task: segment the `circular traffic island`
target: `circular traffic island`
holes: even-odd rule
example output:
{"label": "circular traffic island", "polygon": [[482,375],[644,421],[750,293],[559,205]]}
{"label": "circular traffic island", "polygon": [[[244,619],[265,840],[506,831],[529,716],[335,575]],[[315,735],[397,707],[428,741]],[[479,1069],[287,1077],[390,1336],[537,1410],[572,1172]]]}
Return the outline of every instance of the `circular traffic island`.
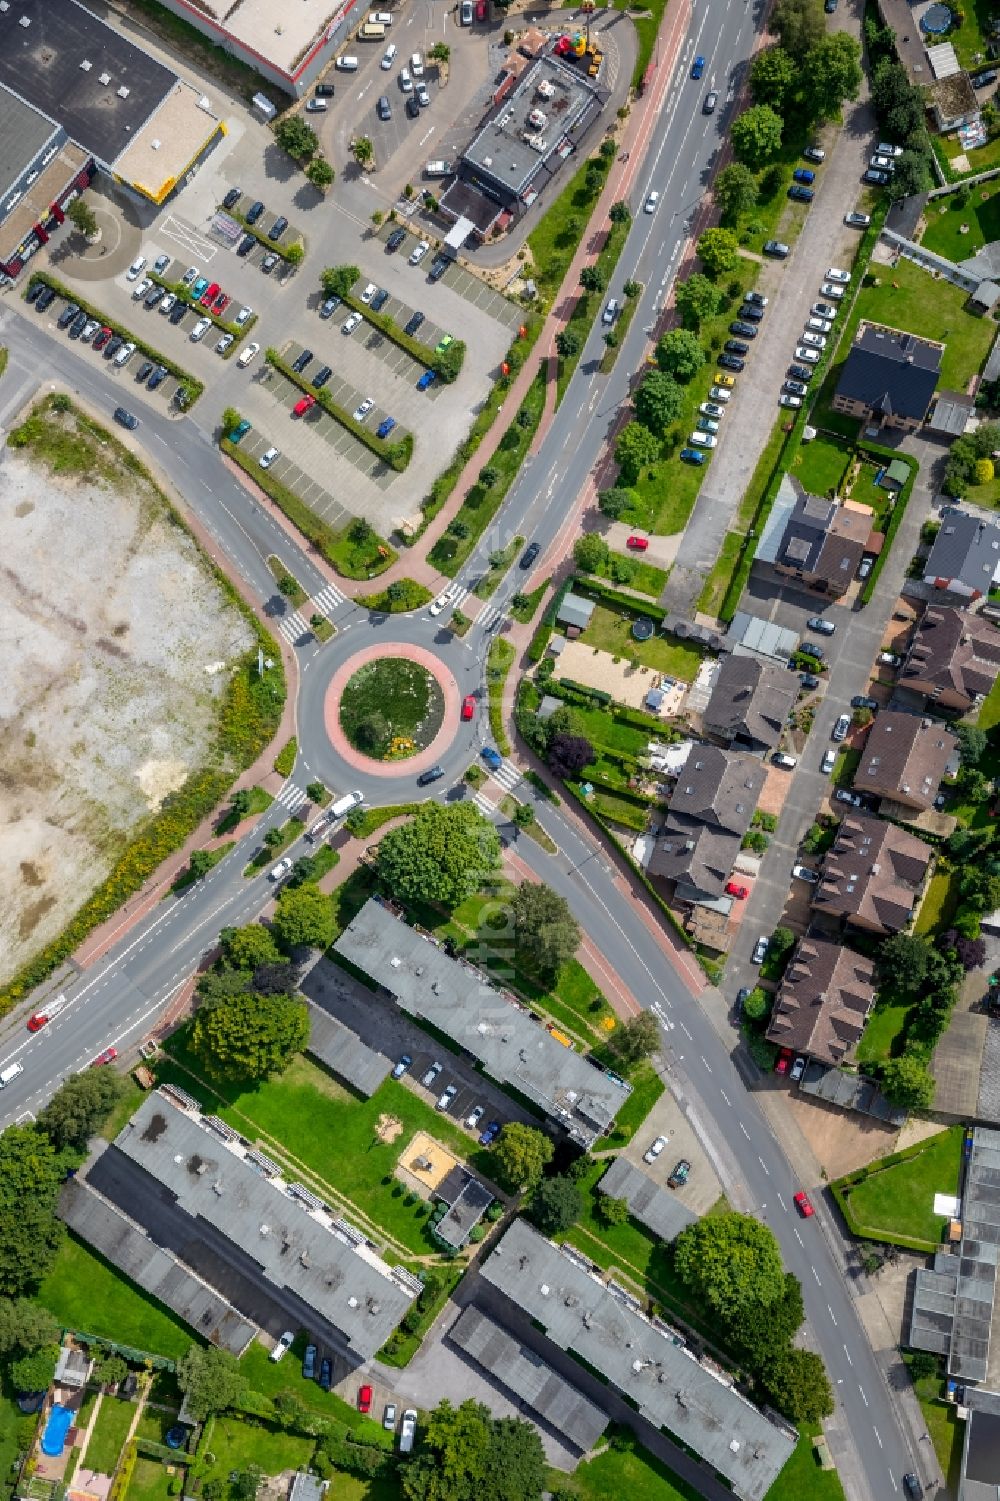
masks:
{"label": "circular traffic island", "polygon": [[440,731],[444,718],[445,698],[437,678],[420,663],[403,656],[379,656],[356,669],[343,687],[339,705],[340,727],[350,745],[363,756],[379,762],[404,760],[427,749]]}

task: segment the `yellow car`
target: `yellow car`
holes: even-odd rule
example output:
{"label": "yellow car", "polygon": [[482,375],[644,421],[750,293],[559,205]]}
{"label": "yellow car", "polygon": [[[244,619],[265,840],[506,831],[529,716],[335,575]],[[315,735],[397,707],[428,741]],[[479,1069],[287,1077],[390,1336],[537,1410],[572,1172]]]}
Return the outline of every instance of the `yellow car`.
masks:
{"label": "yellow car", "polygon": [[733,376],[725,374],[721,372],[716,372],[714,379],[714,384],[730,388],[735,387],[735,380]]}

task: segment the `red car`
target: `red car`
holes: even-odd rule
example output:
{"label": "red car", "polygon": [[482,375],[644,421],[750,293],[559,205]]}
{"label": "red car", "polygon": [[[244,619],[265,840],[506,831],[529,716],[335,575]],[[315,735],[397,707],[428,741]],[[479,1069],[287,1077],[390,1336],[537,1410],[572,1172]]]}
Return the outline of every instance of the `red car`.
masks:
{"label": "red car", "polygon": [[775,1072],[782,1075],[787,1073],[790,1064],[793,1057],[793,1050],[786,1047],[780,1050],[775,1066]]}
{"label": "red car", "polygon": [[730,881],[725,888],[726,893],[738,899],[745,899],[749,894],[749,888],[734,881]]}
{"label": "red car", "polygon": [[627,547],[634,550],[644,551],[649,547],[648,539],[637,535],[630,535],[627,540]]}
{"label": "red car", "polygon": [[372,1387],[369,1385],[364,1385],[359,1389],[358,1398],[358,1408],[361,1413],[369,1413],[371,1408],[372,1400]]}
{"label": "red car", "polygon": [[814,1209],[806,1193],[801,1190],[793,1196],[793,1201],[801,1215],[805,1218],[811,1217],[814,1213]]}
{"label": "red car", "polygon": [[230,299],[228,295],[223,292],[220,292],[214,302],[211,310],[217,315],[221,315],[229,305]]}
{"label": "red car", "polygon": [[35,1014],[30,1017],[27,1023],[27,1029],[33,1033],[37,1032],[43,1028],[49,1021],[49,1017],[44,1014]]}
{"label": "red car", "polygon": [[476,8],[476,20],[481,23],[486,19],[487,13],[487,0],[478,0]]}
{"label": "red car", "polygon": [[468,721],[474,718],[476,700],[474,695],[468,695],[463,699],[461,711],[461,717],[463,721]]}
{"label": "red car", "polygon": [[203,307],[209,308],[220,291],[220,287],[218,283],[211,283],[206,289],[200,298],[200,302]]}
{"label": "red car", "polygon": [[113,332],[110,327],[104,325],[94,339],[93,348],[100,351],[111,339]]}
{"label": "red car", "polygon": [[95,1067],[112,1063],[118,1057],[117,1048],[112,1046],[106,1049],[95,1058],[90,1066]]}
{"label": "red car", "polygon": [[296,403],[293,409],[295,415],[299,416],[303,415],[316,405],[316,397],[311,394],[306,394]]}

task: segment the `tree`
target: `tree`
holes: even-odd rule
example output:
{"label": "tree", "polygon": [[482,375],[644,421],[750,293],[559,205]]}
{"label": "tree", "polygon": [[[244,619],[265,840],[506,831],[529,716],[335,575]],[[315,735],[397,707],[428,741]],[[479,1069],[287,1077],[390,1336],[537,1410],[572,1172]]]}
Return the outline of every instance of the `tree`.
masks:
{"label": "tree", "polygon": [[750,89],[755,103],[769,105],[780,113],[786,98],[793,87],[796,75],[796,64],[784,47],[776,45],[762,51],[755,57],[750,70]]}
{"label": "tree", "polygon": [[308,783],[306,787],[306,794],[310,801],[317,806],[321,806],[327,797],[327,789],[324,783],[318,780],[315,780]]}
{"label": "tree", "polygon": [[[228,811],[237,823],[250,814],[252,807],[252,794],[250,788],[241,788],[233,793],[229,801]],[[230,408],[226,410],[231,412],[235,410]]]}
{"label": "tree", "polygon": [[755,1303],[769,1307],[785,1294],[784,1274],[777,1242],[771,1230],[752,1216],[728,1212],[698,1220],[684,1229],[674,1242],[674,1267],[682,1282],[696,1296],[703,1299],[714,1313],[724,1319],[735,1318]]}
{"label": "tree", "polygon": [[774,929],[769,942],[769,947],[772,954],[780,958],[793,947],[795,940],[795,934],[787,927],[780,925]]}
{"label": "tree", "polygon": [[715,182],[715,195],[723,220],[732,225],[743,215],[750,214],[756,206],[759,196],[759,189],[756,179],[748,166],[740,162],[732,162],[720,173]]}
{"label": "tree", "polygon": [[439,379],[448,384],[453,383],[461,372],[467,345],[461,340],[455,340],[441,351],[434,354],[430,362]]}
{"label": "tree", "polygon": [[637,480],[643,468],[649,467],[656,462],[660,454],[660,439],[640,422],[629,422],[620,430],[615,447],[615,458],[621,478],[630,483]]}
{"label": "tree", "polygon": [[527,956],[535,969],[545,976],[553,975],[575,954],[581,939],[580,928],[566,900],[544,884],[525,881],[516,890],[512,903],[518,952]]}
{"label": "tree", "polygon": [[315,156],[306,167],[305,174],[309,181],[317,188],[324,189],[332,185],[335,179],[335,171],[331,164],[322,156]]}
{"label": "tree", "polygon": [[781,118],[769,105],[754,105],[737,117],[731,126],[730,135],[734,156],[749,167],[757,169],[763,166],[776,155],[781,146],[783,123]]}
{"label": "tree", "polygon": [[59,1323],[49,1311],[41,1305],[24,1298],[12,1299],[0,1299],[0,1358],[7,1360],[15,1353],[28,1354],[46,1345],[58,1344],[61,1331]]}
{"label": "tree", "polygon": [[902,198],[926,192],[932,185],[929,163],[926,153],[922,151],[904,150],[903,155],[896,160],[896,167],[889,190],[894,198]]}
{"label": "tree", "polygon": [[[360,718],[354,729],[354,741],[358,748],[373,757],[381,757],[388,748],[391,737],[391,727],[385,715],[379,711],[374,711]],[[391,592],[394,585],[390,585],[387,593],[390,603],[395,599]]]}
{"label": "tree", "polygon": [[85,1147],[90,1137],[105,1120],[113,1107],[123,1096],[125,1087],[121,1077],[110,1068],[88,1069],[66,1079],[39,1115],[38,1123],[58,1152],[67,1147],[79,1150]]}
{"label": "tree", "polygon": [[601,292],[605,289],[607,282],[606,276],[598,264],[585,266],[581,272],[580,278],[581,286],[588,292]]}
{"label": "tree", "polygon": [[824,14],[814,0],[779,0],[771,14],[769,28],[773,34],[777,35],[782,46],[795,62],[799,63],[825,36]]}
{"label": "tree", "polygon": [[252,974],[252,988],[261,995],[292,995],[298,987],[299,977],[298,967],[286,960],[259,966]]}
{"label": "tree", "polygon": [[602,1193],[599,1199],[598,1206],[598,1212],[602,1220],[609,1226],[621,1225],[627,1223],[630,1214],[628,1202],[625,1198],[616,1198]]}
{"label": "tree", "polygon": [[98,226],[96,216],[90,206],[82,197],[77,197],[69,206],[67,210],[67,216],[78,231],[86,238],[92,238],[97,234]]}
{"label": "tree", "polygon": [[478,482],[484,489],[488,490],[494,488],[499,479],[499,471],[496,466],[486,465],[480,471],[478,477]]}
{"label": "tree", "polygon": [[303,1050],[309,1039],[308,1014],[304,1003],[288,995],[266,995],[250,990],[208,1003],[203,1003],[196,1013],[192,1027],[191,1045],[211,1072],[229,1079],[247,1081],[263,1079],[284,1069],[292,1057]]}
{"label": "tree", "polygon": [[444,63],[449,62],[450,58],[451,49],[449,45],[442,41],[437,41],[429,48],[428,55],[433,60]]}
{"label": "tree", "polygon": [[491,823],[471,804],[458,803],[445,806],[429,802],[408,822],[384,835],[378,847],[378,875],[389,890],[402,900],[427,900],[452,908],[479,888],[486,876],[500,865],[499,836]]}
{"label": "tree", "polygon": [[660,1047],[660,1033],[659,1024],[654,1014],[648,1011],[642,1011],[618,1024],[609,1036],[608,1045],[622,1067],[630,1067],[654,1053]]}
{"label": "tree", "polygon": [[760,987],[754,987],[743,1003],[743,1015],[747,1020],[752,1022],[761,1021],[770,1013],[772,1002],[770,995]]}
{"label": "tree", "polygon": [[528,829],[535,821],[535,811],[531,805],[523,803],[518,803],[513,816],[513,822],[519,828]]}
{"label": "tree", "polygon": [[990,795],[992,783],[981,771],[974,767],[964,768],[959,772],[958,781],[958,786],[964,798],[970,803],[977,804],[985,802]]}
{"label": "tree", "polygon": [[361,270],[355,265],[341,265],[334,267],[327,268],[321,273],[320,280],[323,291],[328,296],[337,296],[343,299],[349,296],[352,288],[361,277]]}
{"label": "tree", "polygon": [[983,966],[986,960],[986,941],[981,937],[968,937],[961,934],[955,929],[951,929],[943,936],[942,943],[955,951],[962,965],[963,970],[967,972]]}
{"label": "tree", "polygon": [[619,200],[612,204],[609,214],[609,218],[612,223],[621,224],[625,224],[629,223],[631,216],[627,203],[623,200]]}
{"label": "tree", "polygon": [[[227,406],[223,412],[221,420],[221,429],[227,435],[237,428],[242,419],[239,410],[232,406]],[[235,800],[242,793],[235,793],[231,802]],[[249,791],[244,789],[248,798],[249,800]]]}
{"label": "tree", "polygon": [[894,987],[907,993],[915,993],[919,990],[926,975],[929,952],[927,941],[918,935],[899,932],[884,940],[879,951],[878,968],[883,978],[890,981]]}
{"label": "tree", "polygon": [[189,858],[186,879],[192,882],[204,878],[214,867],[215,862],[211,852],[206,849],[194,850]]}
{"label": "tree", "polygon": [[15,1297],[33,1288],[44,1278],[62,1241],[62,1228],[55,1216],[55,1208],[64,1170],[47,1135],[35,1125],[7,1127],[0,1137],[0,1295]]}
{"label": "tree", "polygon": [[275,137],[279,145],[296,160],[305,160],[310,158],[316,153],[319,143],[315,132],[300,116],[288,115],[275,125]]}
{"label": "tree", "polygon": [[351,144],[351,151],[358,166],[364,170],[372,167],[375,160],[375,153],[372,140],[367,136],[363,135],[354,138]]}
{"label": "tree", "polygon": [[541,1179],[545,1167],[551,1161],[554,1149],[551,1140],[536,1128],[517,1122],[511,1122],[502,1127],[492,1152],[496,1181],[514,1192],[532,1189]]}
{"label": "tree", "polygon": [[329,896],[323,894],[316,885],[308,884],[300,886],[286,886],[279,897],[273,921],[273,931],[279,945],[287,950],[302,946],[325,949],[333,942],[336,932],[332,902]]}
{"label": "tree", "polygon": [[813,1351],[790,1346],[767,1365],[763,1373],[763,1382],[774,1406],[795,1423],[816,1423],[834,1412],[833,1393],[822,1358]]}
{"label": "tree", "polygon": [[705,363],[705,353],[695,335],[687,329],[674,329],[666,333],[658,342],[655,349],[656,364],[661,371],[671,375],[682,384],[687,384]]}
{"label": "tree", "polygon": [[734,233],[728,229],[714,227],[705,230],[699,237],[696,243],[696,252],[709,276],[716,279],[735,270],[738,263],[738,242]]}
{"label": "tree", "polygon": [[934,1081],[922,1059],[914,1054],[905,1052],[899,1057],[889,1059],[883,1067],[882,1080],[882,1091],[889,1101],[903,1108],[915,1110],[928,1108],[933,1101],[935,1087]]}
{"label": "tree", "polygon": [[550,735],[547,751],[547,758],[550,769],[559,777],[566,780],[574,776],[593,761],[595,753],[592,745],[585,737],[559,733]]}
{"label": "tree", "polygon": [[109,1351],[102,1351],[97,1355],[92,1372],[92,1378],[100,1385],[106,1387],[116,1386],[127,1377],[128,1371],[127,1363],[121,1356]]}
{"label": "tree", "polygon": [[558,355],[564,359],[569,359],[577,355],[582,347],[582,339],[577,331],[567,328],[556,335],[555,343]]}
{"label": "tree", "polygon": [[861,84],[860,45],[848,32],[838,31],[825,36],[809,50],[802,63],[802,94],[812,118],[829,118],[837,114],[845,100],[856,98]]}
{"label": "tree", "polygon": [[780,1354],[788,1347],[805,1317],[801,1283],[792,1273],[785,1273],[783,1290],[779,1298],[768,1304],[758,1302],[748,1303],[728,1322],[728,1335],[733,1347],[758,1370],[770,1359]]}
{"label": "tree", "polygon": [[929,1351],[916,1351],[906,1359],[912,1379],[916,1382],[940,1375],[940,1359]]}
{"label": "tree", "polygon": [[954,727],[954,732],[959,742],[962,768],[978,766],[989,745],[988,733],[978,726],[969,724],[959,724]]}
{"label": "tree", "polygon": [[675,305],[685,328],[696,332],[702,322],[716,315],[722,304],[722,291],[706,276],[698,271],[675,285]]}
{"label": "tree", "polygon": [[556,1176],[542,1181],[533,1195],[528,1212],[529,1217],[540,1231],[551,1238],[562,1233],[578,1220],[583,1211],[583,1197],[577,1182],[569,1176]]}
{"label": "tree", "polygon": [[243,927],[223,929],[220,938],[224,959],[235,968],[253,972],[259,965],[277,962],[281,956],[272,934],[258,922]]}
{"label": "tree", "polygon": [[176,1375],[178,1384],[185,1396],[191,1416],[202,1422],[210,1415],[237,1406],[246,1388],[245,1378],[234,1356],[227,1351],[214,1346],[201,1347],[192,1345],[184,1356],[177,1362]]}
{"label": "tree", "polygon": [[609,553],[608,543],[598,533],[585,533],[575,541],[573,552],[576,563],[586,572],[597,573],[607,561]]}
{"label": "tree", "polygon": [[653,433],[662,433],[669,425],[680,417],[684,406],[683,392],[673,377],[655,369],[643,380],[635,395],[634,404],[638,421]]}
{"label": "tree", "polygon": [[406,1501],[468,1501],[485,1494],[498,1501],[540,1501],[545,1478],[544,1457],[540,1437],[532,1425],[519,1418],[494,1419],[486,1406],[469,1399],[456,1408],[445,1398],[430,1415],[423,1434],[420,1453],[401,1470],[401,1488]]}
{"label": "tree", "polygon": [[492,1501],[540,1501],[545,1485],[545,1457],[540,1436],[533,1424],[515,1416],[493,1419],[491,1440],[487,1456],[487,1469],[490,1479],[488,1491]]}
{"label": "tree", "polygon": [[613,520],[619,520],[635,499],[634,491],[620,486],[599,492],[598,503],[601,513]]}
{"label": "tree", "polygon": [[58,1356],[58,1345],[49,1345],[14,1361],[10,1368],[11,1383],[16,1393],[34,1393],[46,1391],[52,1380]]}

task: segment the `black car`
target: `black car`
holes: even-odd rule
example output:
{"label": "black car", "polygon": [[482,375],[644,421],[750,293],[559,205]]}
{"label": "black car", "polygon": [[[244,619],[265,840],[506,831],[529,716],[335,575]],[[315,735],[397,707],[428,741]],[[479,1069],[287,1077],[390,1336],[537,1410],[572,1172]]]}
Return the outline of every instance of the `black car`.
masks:
{"label": "black car", "polygon": [[735,1003],[735,1010],[737,1017],[741,1017],[744,1004],[751,994],[751,987],[741,987],[737,993]]}
{"label": "black car", "polygon": [[332,374],[332,366],[323,365],[312,380],[312,385],[317,389],[326,384]]}
{"label": "black car", "polygon": [[888,186],[891,180],[890,174],[884,171],[877,169],[867,169],[863,175],[862,181],[868,185],[879,186]]}
{"label": "black car", "polygon": [[903,1476],[903,1486],[907,1496],[912,1501],[920,1501],[923,1496],[923,1488],[921,1482],[915,1473],[909,1472]]}
{"label": "black car", "polygon": [[57,320],[57,327],[60,329],[66,329],[80,311],[79,305],[73,302],[69,302],[60,314]]}
{"label": "black car", "polygon": [[236,252],[237,256],[241,258],[247,256],[254,247],[257,242],[254,236],[250,234],[245,234],[240,241],[237,247]]}
{"label": "black car", "polygon": [[135,374],[136,383],[144,383],[154,368],[154,361],[146,359],[139,366]]}
{"label": "black car", "polygon": [[226,194],[223,200],[223,209],[229,210],[235,207],[241,198],[242,194],[240,188],[232,188]]}
{"label": "black car", "polygon": [[825,13],[832,14],[836,12],[838,0],[825,0],[824,7]]}
{"label": "black car", "polygon": [[760,307],[766,307],[768,303],[768,298],[763,294],[755,290],[751,290],[744,293],[744,301]]}
{"label": "black car", "polygon": [[294,372],[301,374],[313,358],[313,351],[306,349],[296,358],[291,367]]}
{"label": "black car", "polygon": [[119,351],[126,341],[121,335],[113,335],[104,348],[103,355],[106,360],[111,358]]}
{"label": "black car", "polygon": [[404,332],[408,335],[414,335],[425,320],[425,315],[419,311],[415,311],[404,327]]}
{"label": "black car", "polygon": [[803,672],[799,674],[801,686],[810,691],[817,689],[820,685],[820,679],[814,674],[807,672]]}
{"label": "black car", "polygon": [[332,1383],[332,1363],[329,1357],[324,1357],[321,1363],[319,1378],[319,1385],[323,1391],[330,1391]]}
{"label": "black car", "polygon": [[433,261],[428,274],[428,280],[431,282],[436,282],[442,277],[449,264],[449,260],[446,256],[438,255]]}
{"label": "black car", "polygon": [[54,288],[46,286],[38,298],[35,304],[37,311],[45,311],[55,299],[56,293]]}
{"label": "black car", "polygon": [[522,570],[527,571],[538,556],[541,550],[540,545],[536,542],[532,542],[527,547],[520,560],[519,566]]}
{"label": "black car", "polygon": [[406,239],[406,231],[401,228],[397,228],[388,237],[386,243],[386,253],[394,253],[402,246]]}
{"label": "black car", "polygon": [[414,95],[409,95],[406,100],[405,108],[407,113],[411,118],[415,118],[419,117],[420,111],[419,103]]}
{"label": "black car", "polygon": [[745,368],[745,361],[731,353],[724,353],[719,356],[717,362],[723,369],[737,373],[742,372]]}
{"label": "black car", "polygon": [[974,88],[980,89],[988,87],[997,81],[998,73],[994,70],[990,70],[974,75],[971,80]]}
{"label": "black car", "polygon": [[755,323],[761,322],[765,315],[765,310],[754,304],[745,304],[739,309],[738,318],[741,320],[748,320]]}
{"label": "black car", "polygon": [[40,295],[45,284],[39,281],[36,281],[31,284],[26,295],[26,301],[30,304],[35,303]]}
{"label": "black car", "polygon": [[724,349],[727,354],[738,356],[742,358],[749,354],[749,345],[741,340],[735,339],[730,339],[725,342]]}
{"label": "black car", "polygon": [[823,661],[825,654],[824,649],[819,645],[808,640],[803,640],[799,645],[798,650],[800,654],[809,656],[819,661]]}
{"label": "black car", "polygon": [[123,407],[119,406],[114,409],[113,415],[116,422],[132,431],[138,427],[138,418]]}
{"label": "black car", "polygon": [[166,294],[163,288],[154,285],[145,296],[143,300],[143,304],[147,310],[150,310],[160,302]]}
{"label": "black car", "polygon": [[417,777],[417,786],[426,786],[442,778],[445,774],[444,768],[439,764],[430,768]]}
{"label": "black car", "polygon": [[812,379],[814,372],[811,367],[799,364],[793,364],[788,367],[788,374],[793,378],[798,381],[806,383]]}
{"label": "black car", "polygon": [[268,237],[274,241],[279,241],[288,227],[288,219],[284,216],[279,216],[275,221],[268,232]]}
{"label": "black car", "polygon": [[371,309],[376,312],[380,311],[388,300],[389,294],[386,289],[379,288],[372,298],[370,305]]}
{"label": "black car", "polygon": [[153,372],[148,381],[147,386],[147,390],[152,391],[156,389],[161,385],[168,375],[168,369],[160,364]]}
{"label": "black car", "polygon": [[333,83],[318,83],[313,90],[316,97],[333,97],[335,93],[335,87]]}
{"label": "black car", "polygon": [[804,396],[808,394],[806,385],[800,381],[789,379],[784,382],[782,389],[785,393],[797,396]]}
{"label": "black car", "polygon": [[311,1380],[315,1379],[317,1353],[317,1347],[313,1344],[308,1344],[303,1357],[302,1368],[302,1376],[304,1380]]}
{"label": "black car", "polygon": [[265,206],[262,201],[258,200],[252,204],[245,217],[247,222],[252,225],[256,223],[265,211]]}
{"label": "black car", "polygon": [[880,706],[877,700],[864,695],[855,695],[851,700],[851,707],[857,709],[866,709],[874,713],[878,710]]}
{"label": "black car", "polygon": [[379,119],[383,121],[387,121],[391,119],[391,108],[388,96],[383,95],[379,98],[377,106],[377,111]]}
{"label": "black car", "polygon": [[81,335],[86,324],[89,321],[86,313],[81,311],[77,313],[69,328],[69,337],[72,339],[78,339]]}
{"label": "black car", "polygon": [[729,326],[729,331],[746,339],[753,339],[757,337],[758,330],[754,324],[737,319],[732,322]]}
{"label": "black car", "polygon": [[775,258],[786,259],[790,253],[790,248],[786,243],[773,239],[765,241],[762,248],[764,254]]}
{"label": "black car", "polygon": [[168,315],[168,322],[175,326],[179,324],[188,310],[188,304],[182,301],[178,301]]}
{"label": "black car", "polygon": [[811,202],[815,196],[814,189],[797,184],[793,184],[788,190],[787,196],[793,201],[804,202]]}

